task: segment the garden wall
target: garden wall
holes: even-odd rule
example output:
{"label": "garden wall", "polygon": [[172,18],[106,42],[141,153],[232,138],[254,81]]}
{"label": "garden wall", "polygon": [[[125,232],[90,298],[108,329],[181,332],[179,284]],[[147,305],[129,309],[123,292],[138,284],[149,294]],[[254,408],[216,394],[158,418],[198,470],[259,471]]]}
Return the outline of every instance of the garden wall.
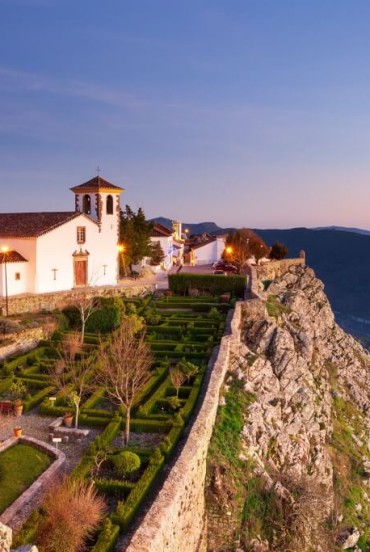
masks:
{"label": "garden wall", "polygon": [[[76,289],[62,292],[39,294],[24,294],[8,298],[9,314],[16,314],[33,312],[52,311],[56,309],[60,310],[67,306],[74,303],[79,297],[84,296],[90,297],[123,295],[127,297],[131,297],[144,295],[155,292],[156,284],[141,284],[139,283],[131,286],[100,286],[81,289]],[[0,296],[0,307],[5,313],[5,298]]]}
{"label": "garden wall", "polygon": [[127,552],[172,552],[180,550],[184,552],[203,552],[207,550],[206,535],[205,502],[204,491],[205,487],[207,451],[213,430],[219,401],[220,390],[229,366],[230,353],[237,347],[239,340],[239,329],[241,313],[241,303],[237,303],[233,316],[229,315],[226,334],[222,339],[219,347],[209,362],[207,372],[207,380],[201,405],[197,416],[190,430],[186,441],[176,461],[166,479],[156,499],[147,512],[139,527],[134,534],[127,548]]}
{"label": "garden wall", "polygon": [[47,470],[42,474],[38,478],[33,484],[0,515],[0,522],[8,525],[12,528],[21,521],[24,521],[29,515],[28,505],[32,503],[32,508],[38,505],[39,500],[49,486],[51,481],[62,471],[65,460],[65,453],[46,443],[30,437],[20,437],[18,438],[11,438],[4,442],[0,452],[4,451],[18,442],[21,443],[29,444],[49,454],[54,460]]}

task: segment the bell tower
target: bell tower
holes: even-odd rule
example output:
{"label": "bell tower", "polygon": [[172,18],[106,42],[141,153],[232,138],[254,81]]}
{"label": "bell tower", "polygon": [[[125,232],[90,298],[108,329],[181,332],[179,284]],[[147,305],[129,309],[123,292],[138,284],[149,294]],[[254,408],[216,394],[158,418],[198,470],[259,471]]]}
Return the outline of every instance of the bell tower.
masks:
{"label": "bell tower", "polygon": [[104,225],[115,226],[119,223],[120,207],[120,195],[124,189],[114,185],[97,175],[96,177],[80,185],[70,188],[75,195],[75,211],[83,213],[89,216],[99,224],[100,228]]}

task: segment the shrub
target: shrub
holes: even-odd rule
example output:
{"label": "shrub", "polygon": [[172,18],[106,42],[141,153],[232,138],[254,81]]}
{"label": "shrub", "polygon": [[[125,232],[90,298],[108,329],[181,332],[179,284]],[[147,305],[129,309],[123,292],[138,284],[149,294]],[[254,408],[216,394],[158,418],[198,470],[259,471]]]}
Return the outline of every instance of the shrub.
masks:
{"label": "shrub", "polygon": [[38,540],[42,545],[42,550],[46,552],[58,552],[62,550],[66,552],[76,552],[82,548],[88,538],[96,529],[102,520],[105,512],[105,505],[102,497],[98,496],[91,484],[74,480],[67,480],[59,484],[56,484],[44,500],[43,507],[45,518],[38,528]]}
{"label": "shrub", "polygon": [[115,468],[119,475],[124,476],[128,475],[136,471],[140,468],[141,464],[140,457],[136,454],[130,451],[123,451],[118,454],[113,456],[112,459]]}
{"label": "shrub", "polygon": [[118,525],[114,525],[108,517],[104,522],[103,528],[99,535],[98,539],[91,552],[111,552],[114,548],[117,539],[119,534],[120,529]]}
{"label": "shrub", "polygon": [[77,307],[74,306],[70,306],[63,309],[62,313],[66,318],[68,321],[69,326],[72,328],[76,328],[80,327],[81,323],[81,319],[79,311]]}
{"label": "shrub", "polygon": [[189,273],[180,273],[178,274],[173,274],[168,277],[170,290],[175,293],[180,295],[184,295],[188,294],[189,289],[196,289],[203,293],[207,293],[211,295],[219,295],[225,292],[229,292],[239,297],[243,297],[245,288],[245,277],[237,275],[222,277],[218,275],[191,274]]}
{"label": "shrub", "polygon": [[288,252],[288,247],[284,244],[279,242],[275,242],[271,247],[269,255],[269,258],[275,260],[279,260],[283,259],[287,256]]}
{"label": "shrub", "polygon": [[110,306],[107,305],[92,312],[86,324],[86,330],[89,332],[94,332],[107,333],[112,331],[119,326],[121,318],[121,314],[122,310],[118,305],[114,305]]}

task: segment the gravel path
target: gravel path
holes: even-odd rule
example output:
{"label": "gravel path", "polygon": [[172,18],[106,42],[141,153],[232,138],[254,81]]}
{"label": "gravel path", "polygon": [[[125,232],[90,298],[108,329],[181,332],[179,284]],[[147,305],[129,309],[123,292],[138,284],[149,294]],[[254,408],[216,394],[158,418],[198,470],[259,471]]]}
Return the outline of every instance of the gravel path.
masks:
{"label": "gravel path", "polygon": [[[28,436],[50,443],[49,433],[51,433],[48,426],[56,418],[52,417],[42,416],[33,411],[19,417],[4,415],[0,415],[0,439],[4,440],[13,436],[13,428],[18,425],[22,427],[24,436]],[[86,428],[90,431],[88,436],[78,440],[71,436],[66,444],[63,442],[57,445],[66,455],[66,463],[65,467],[66,473],[72,471],[79,462],[87,448],[90,442],[96,438],[102,430],[98,429]]]}

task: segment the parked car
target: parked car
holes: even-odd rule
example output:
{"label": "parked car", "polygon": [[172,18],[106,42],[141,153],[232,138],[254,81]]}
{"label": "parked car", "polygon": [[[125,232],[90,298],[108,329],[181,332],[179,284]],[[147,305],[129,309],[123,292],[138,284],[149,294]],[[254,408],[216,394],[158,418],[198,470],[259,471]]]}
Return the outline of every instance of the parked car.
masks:
{"label": "parked car", "polygon": [[224,271],[220,269],[215,269],[213,272],[214,275],[225,275],[228,274]]}
{"label": "parked car", "polygon": [[235,265],[228,263],[222,262],[224,261],[220,261],[214,265],[214,269],[217,270],[221,270],[225,272],[232,273],[236,274],[238,271],[237,267]]}

